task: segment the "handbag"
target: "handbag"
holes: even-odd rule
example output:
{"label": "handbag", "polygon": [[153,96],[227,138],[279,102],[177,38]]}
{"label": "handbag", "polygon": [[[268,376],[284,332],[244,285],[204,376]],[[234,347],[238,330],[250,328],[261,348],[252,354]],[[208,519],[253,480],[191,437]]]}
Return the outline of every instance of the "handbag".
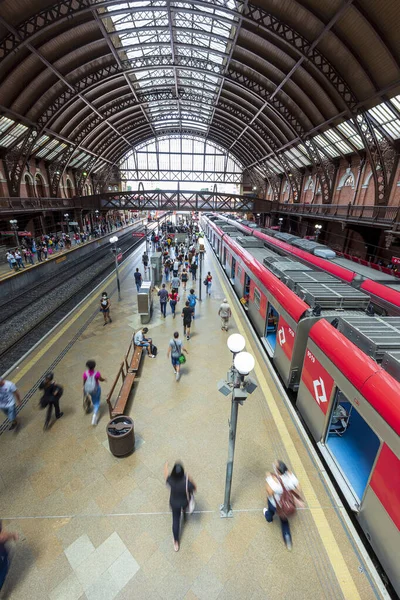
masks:
{"label": "handbag", "polygon": [[[186,363],[186,358],[182,352],[181,353],[178,359],[179,364],[182,365]],[[176,349],[177,350],[179,351],[176,342],[174,341]]]}
{"label": "handbag", "polygon": [[189,495],[188,484],[188,477],[186,477],[186,494],[188,502],[188,506],[187,509],[188,514],[192,514],[194,512],[195,506],[195,501],[194,494]]}

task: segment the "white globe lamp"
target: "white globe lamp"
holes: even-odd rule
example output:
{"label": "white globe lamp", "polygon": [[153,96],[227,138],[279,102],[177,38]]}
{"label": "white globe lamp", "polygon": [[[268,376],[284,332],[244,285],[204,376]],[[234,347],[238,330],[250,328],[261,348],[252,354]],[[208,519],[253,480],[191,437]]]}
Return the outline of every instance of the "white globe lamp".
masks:
{"label": "white globe lamp", "polygon": [[243,351],[245,347],[245,341],[244,337],[240,334],[237,333],[235,334],[230,335],[227,341],[227,345],[230,351],[234,354],[235,354],[239,353]]}
{"label": "white globe lamp", "polygon": [[234,362],[234,366],[238,372],[242,375],[247,375],[254,369],[255,363],[255,359],[250,353],[246,352],[239,352],[235,357]]}

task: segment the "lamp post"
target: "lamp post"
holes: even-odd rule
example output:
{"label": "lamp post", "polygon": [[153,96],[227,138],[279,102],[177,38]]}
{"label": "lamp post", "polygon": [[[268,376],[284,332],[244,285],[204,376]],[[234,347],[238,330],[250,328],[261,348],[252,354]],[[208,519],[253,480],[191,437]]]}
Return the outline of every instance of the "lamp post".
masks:
{"label": "lamp post", "polygon": [[279,218],[278,220],[279,226],[279,231],[281,231],[282,226],[283,222],[283,218]]}
{"label": "lamp post", "polygon": [[315,230],[315,241],[317,242],[323,225],[317,224],[314,226]]}
{"label": "lamp post", "polygon": [[70,236],[69,219],[69,214],[67,213],[63,215],[65,216],[64,217],[66,221],[67,225],[67,232],[68,236]]}
{"label": "lamp post", "polygon": [[227,341],[228,348],[233,353],[233,361],[230,369],[228,372],[226,381],[221,380],[218,384],[219,391],[225,395],[231,394],[231,417],[229,423],[229,436],[228,455],[226,471],[226,476],[224,502],[220,507],[220,514],[222,518],[233,517],[230,499],[231,493],[233,470],[234,458],[238,413],[238,406],[245,401],[249,393],[251,394],[257,387],[256,383],[250,379],[245,382],[245,378],[253,370],[255,362],[253,356],[249,353],[243,351],[245,346],[245,339],[239,334],[232,334]]}
{"label": "lamp post", "polygon": [[119,236],[112,236],[109,241],[112,245],[112,250],[111,250],[114,254],[115,262],[115,266],[117,282],[118,297],[118,301],[121,301],[120,282],[119,278],[118,261],[118,252],[121,250],[117,247],[118,237]]}
{"label": "lamp post", "polygon": [[18,234],[18,223],[16,219],[12,219],[9,221],[11,229],[14,231],[14,232],[16,240],[16,245],[18,248],[19,243]]}

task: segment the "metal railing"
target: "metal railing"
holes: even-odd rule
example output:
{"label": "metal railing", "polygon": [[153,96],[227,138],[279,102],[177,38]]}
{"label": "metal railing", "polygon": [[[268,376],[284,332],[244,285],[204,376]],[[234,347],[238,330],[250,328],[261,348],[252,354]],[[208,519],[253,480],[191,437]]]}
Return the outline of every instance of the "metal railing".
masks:
{"label": "metal railing", "polygon": [[323,218],[379,224],[393,224],[398,220],[400,207],[396,206],[373,206],[369,205],[365,206],[356,205],[326,204],[307,204],[271,203],[271,212],[296,214],[304,216],[313,216]]}

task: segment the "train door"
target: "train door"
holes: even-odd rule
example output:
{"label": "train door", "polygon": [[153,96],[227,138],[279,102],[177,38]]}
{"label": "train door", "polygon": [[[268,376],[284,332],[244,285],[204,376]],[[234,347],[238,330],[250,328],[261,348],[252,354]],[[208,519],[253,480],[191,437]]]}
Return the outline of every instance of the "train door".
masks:
{"label": "train door", "polygon": [[223,258],[223,266],[225,269],[227,262],[227,252],[226,247],[224,247]]}
{"label": "train door", "polygon": [[380,440],[372,429],[363,418],[360,413],[349,401],[343,392],[337,387],[325,437],[325,446],[348,486],[352,495],[356,498],[357,504],[360,504],[369,480],[380,446]]}
{"label": "train door", "polygon": [[279,319],[279,315],[271,303],[268,303],[267,310],[267,317],[266,322],[265,337],[267,345],[267,349],[269,350],[269,354],[272,356],[274,355],[276,346],[276,337]]}
{"label": "train door", "polygon": [[236,263],[236,260],[232,255],[231,268],[230,279],[233,284],[235,280]]}

